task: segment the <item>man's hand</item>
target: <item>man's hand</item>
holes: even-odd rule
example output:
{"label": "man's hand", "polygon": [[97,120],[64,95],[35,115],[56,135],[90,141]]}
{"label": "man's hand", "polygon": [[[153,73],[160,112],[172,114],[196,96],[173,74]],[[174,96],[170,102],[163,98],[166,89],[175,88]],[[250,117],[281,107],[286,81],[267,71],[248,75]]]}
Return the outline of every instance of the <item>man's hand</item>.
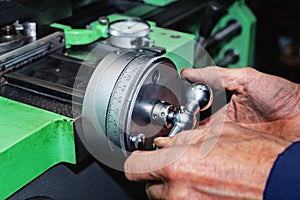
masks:
{"label": "man's hand", "polygon": [[[128,179],[134,181],[151,181],[146,185],[146,190],[149,197],[153,199],[261,199],[268,175],[273,164],[278,155],[291,143],[277,136],[266,134],[262,134],[233,123],[218,124],[214,129],[210,129],[209,137],[205,137],[207,129],[200,129],[182,132],[171,138],[156,138],[155,144],[163,149],[152,151],[136,151],[128,158],[125,164],[125,172]],[[219,137],[217,142],[211,152],[204,159],[200,156],[203,142],[215,141],[215,137]],[[214,130],[218,131],[221,129],[217,126],[221,126],[222,134],[214,133]]]}
{"label": "man's hand", "polygon": [[233,91],[234,95],[229,103],[225,108],[211,118],[215,118],[219,115],[226,115],[226,121],[232,121],[238,123],[242,126],[266,133],[276,134],[292,141],[296,141],[300,139],[300,89],[299,85],[278,77],[262,73],[250,68],[232,69],[228,69],[217,67],[206,67],[208,68],[196,69],[185,69],[181,72],[182,76],[193,82],[204,82],[216,89],[223,89]]}

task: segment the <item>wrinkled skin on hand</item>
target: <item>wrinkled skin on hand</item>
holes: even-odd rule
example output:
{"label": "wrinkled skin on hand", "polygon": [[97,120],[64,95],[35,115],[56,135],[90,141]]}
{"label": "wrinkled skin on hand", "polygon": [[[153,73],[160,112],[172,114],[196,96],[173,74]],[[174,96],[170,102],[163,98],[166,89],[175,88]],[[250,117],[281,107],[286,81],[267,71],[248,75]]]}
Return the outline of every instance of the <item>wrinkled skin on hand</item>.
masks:
{"label": "wrinkled skin on hand", "polygon": [[205,122],[207,122],[213,118],[221,118],[220,115],[226,115],[225,121],[230,121],[238,123],[242,126],[258,131],[266,133],[275,134],[283,137],[292,141],[296,141],[300,139],[300,88],[299,84],[293,83],[287,80],[274,76],[262,73],[250,68],[232,69],[228,69],[217,67],[206,67],[208,68],[196,69],[185,69],[181,72],[182,76],[193,82],[204,82],[216,89],[226,89],[234,92],[234,95],[228,105]]}
{"label": "wrinkled skin on hand", "polygon": [[[221,123],[210,130],[209,137],[207,137],[207,128],[193,130],[182,132],[171,138],[156,138],[154,143],[162,149],[151,151],[136,151],[128,158],[125,164],[125,172],[128,179],[134,181],[149,181],[146,187],[146,192],[151,199],[257,199],[261,199],[267,178],[271,168],[276,158],[290,143],[280,137],[273,135],[260,133],[241,126],[235,123],[228,122],[224,124]],[[204,141],[214,140],[218,136],[218,141],[210,153],[205,157],[201,159],[200,152]],[[221,129],[222,133],[220,135],[213,132]]]}
{"label": "wrinkled skin on hand", "polygon": [[217,89],[226,89],[234,92],[232,99],[225,107],[201,124],[199,129],[182,132],[171,138],[155,138],[155,144],[162,149],[146,152],[136,151],[128,158],[125,164],[125,172],[128,179],[135,181],[150,181],[146,188],[148,196],[153,199],[261,199],[270,170],[277,156],[293,141],[299,140],[300,135],[300,92],[299,85],[280,78],[265,74],[249,68],[237,69],[227,69],[215,67],[209,67],[202,69],[186,69],[182,71],[182,75],[192,82],[203,82]]}

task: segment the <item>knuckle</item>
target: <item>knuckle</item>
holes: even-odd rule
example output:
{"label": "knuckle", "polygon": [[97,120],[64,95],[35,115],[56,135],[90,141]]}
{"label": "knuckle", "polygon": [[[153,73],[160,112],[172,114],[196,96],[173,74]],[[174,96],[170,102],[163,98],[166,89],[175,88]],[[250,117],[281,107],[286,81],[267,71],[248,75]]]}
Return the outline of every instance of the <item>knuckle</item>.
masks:
{"label": "knuckle", "polygon": [[251,67],[245,67],[243,68],[242,69],[244,74],[247,75],[252,75],[257,73],[258,71],[255,69]]}

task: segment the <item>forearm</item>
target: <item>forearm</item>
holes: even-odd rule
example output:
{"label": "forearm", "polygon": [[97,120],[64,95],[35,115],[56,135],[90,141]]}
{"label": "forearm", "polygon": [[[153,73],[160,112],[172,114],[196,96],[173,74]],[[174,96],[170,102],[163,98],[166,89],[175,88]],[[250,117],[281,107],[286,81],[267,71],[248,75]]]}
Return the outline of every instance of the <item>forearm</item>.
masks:
{"label": "forearm", "polygon": [[300,142],[296,142],[286,149],[283,153],[279,155],[272,169],[268,179],[266,187],[264,193],[264,199],[269,200],[278,199],[276,200],[295,199],[300,199],[300,155]]}

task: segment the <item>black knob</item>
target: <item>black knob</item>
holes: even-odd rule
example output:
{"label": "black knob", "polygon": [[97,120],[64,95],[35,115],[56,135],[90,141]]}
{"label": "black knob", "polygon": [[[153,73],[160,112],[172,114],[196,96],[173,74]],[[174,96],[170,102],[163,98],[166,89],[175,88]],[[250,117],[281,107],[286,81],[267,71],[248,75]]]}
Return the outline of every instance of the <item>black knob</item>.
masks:
{"label": "black knob", "polygon": [[224,58],[217,63],[218,66],[226,67],[228,65],[232,64],[236,64],[239,60],[239,54],[236,50],[232,49],[227,50],[224,54]]}
{"label": "black knob", "polygon": [[211,2],[206,8],[204,12],[203,16],[201,20],[202,21],[199,33],[200,37],[202,37],[206,38],[210,36],[212,30],[221,17],[222,17],[226,10],[225,11],[225,7],[217,2]]}
{"label": "black knob", "polygon": [[241,24],[237,21],[229,21],[226,26],[217,31],[215,34],[207,38],[203,43],[203,47],[209,52],[213,51],[213,49],[216,49],[226,42],[229,41],[242,32],[242,28]]}

